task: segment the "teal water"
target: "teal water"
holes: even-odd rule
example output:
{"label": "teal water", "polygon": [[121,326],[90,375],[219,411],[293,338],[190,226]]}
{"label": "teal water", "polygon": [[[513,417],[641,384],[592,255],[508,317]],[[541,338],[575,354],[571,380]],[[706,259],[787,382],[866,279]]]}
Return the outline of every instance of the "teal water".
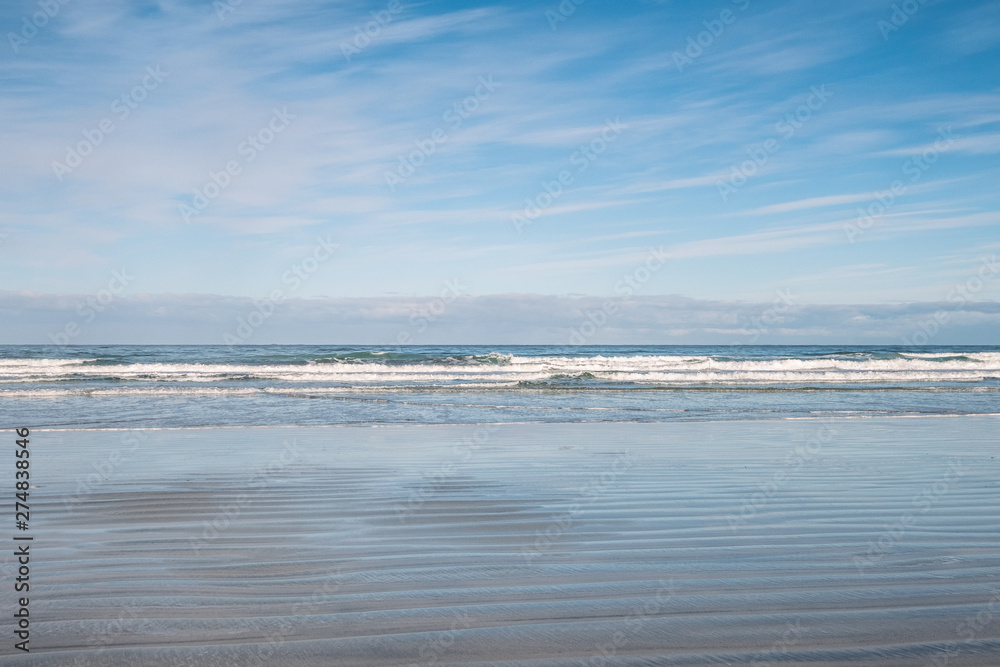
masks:
{"label": "teal water", "polygon": [[528,422],[608,422],[788,418],[830,415],[842,416],[980,414],[1000,414],[1000,346],[936,346],[920,348],[894,346],[450,346],[361,347],[351,346],[5,346],[0,347],[0,410],[8,424],[52,428],[151,428],[213,426],[258,426]]}

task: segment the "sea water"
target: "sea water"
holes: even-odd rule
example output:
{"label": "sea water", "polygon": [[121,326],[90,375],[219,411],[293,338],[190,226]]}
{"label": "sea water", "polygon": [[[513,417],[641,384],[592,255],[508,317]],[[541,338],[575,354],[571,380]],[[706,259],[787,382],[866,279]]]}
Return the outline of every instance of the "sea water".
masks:
{"label": "sea water", "polygon": [[992,346],[551,346],[6,346],[0,347],[0,411],[8,425],[38,428],[142,428],[381,424],[444,424],[522,422],[653,422],[677,420],[786,419],[799,417],[985,414],[1000,414],[1000,347]]}

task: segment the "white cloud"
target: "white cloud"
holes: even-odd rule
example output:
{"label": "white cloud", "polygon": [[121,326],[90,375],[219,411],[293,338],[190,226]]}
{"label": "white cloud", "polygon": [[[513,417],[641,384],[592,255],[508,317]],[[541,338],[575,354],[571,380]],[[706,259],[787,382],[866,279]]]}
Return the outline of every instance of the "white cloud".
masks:
{"label": "white cloud", "polygon": [[[946,302],[912,303],[885,305],[791,305],[767,331],[756,331],[754,321],[775,304],[698,300],[679,297],[581,298],[513,294],[457,298],[419,335],[409,319],[435,297],[390,297],[359,299],[290,299],[277,303],[273,313],[245,339],[248,344],[395,344],[401,331],[411,334],[413,344],[567,344],[571,330],[587,320],[586,313],[599,311],[611,300],[618,309],[588,342],[595,344],[747,343],[749,334],[758,334],[762,343],[872,343],[895,344],[943,309],[951,314],[934,343],[996,344],[1000,321],[1000,302],[970,302],[960,306]],[[72,342],[83,344],[223,344],[223,335],[236,332],[239,321],[258,309],[254,300],[210,295],[140,294],[119,298],[89,323],[79,316],[77,308],[86,296],[0,291],[0,344],[51,344],[70,322],[80,327]]]}
{"label": "white cloud", "polygon": [[767,215],[808,209],[842,205],[871,200],[874,196],[870,193],[861,193],[815,197],[765,206],[742,212],[748,215]]}

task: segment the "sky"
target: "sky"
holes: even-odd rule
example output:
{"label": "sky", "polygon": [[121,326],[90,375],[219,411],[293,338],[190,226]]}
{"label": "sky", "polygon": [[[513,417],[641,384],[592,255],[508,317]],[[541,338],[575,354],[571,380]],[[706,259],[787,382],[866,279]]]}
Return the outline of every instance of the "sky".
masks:
{"label": "sky", "polygon": [[1000,1],[927,0],[808,3],[780,0],[462,3],[385,1],[344,3],[307,0],[128,1],[11,0],[0,5],[0,343],[567,343],[587,320],[595,324],[589,343],[903,343],[922,332],[929,343],[1000,344],[1000,234]]}

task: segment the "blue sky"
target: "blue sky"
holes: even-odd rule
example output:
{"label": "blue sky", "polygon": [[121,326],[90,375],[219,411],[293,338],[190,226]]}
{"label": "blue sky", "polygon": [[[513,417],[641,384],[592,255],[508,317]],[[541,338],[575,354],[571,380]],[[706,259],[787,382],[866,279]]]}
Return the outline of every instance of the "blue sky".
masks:
{"label": "blue sky", "polygon": [[[814,3],[756,0],[705,2],[334,3],[306,1],[16,2],[2,4],[0,163],[0,342],[45,342],[53,322],[82,317],[81,303],[115,286],[108,312],[126,304],[170,302],[160,314],[219,297],[241,305],[281,290],[284,305],[296,299],[351,303],[377,320],[383,310],[404,323],[456,280],[463,288],[463,342],[486,341],[512,308],[534,313],[524,342],[562,342],[581,310],[560,319],[536,300],[648,296],[649,326],[676,304],[712,304],[722,319],[734,303],[759,312],[785,291],[804,307],[884,306],[887,315],[903,304],[946,304],[955,285],[967,283],[1000,248],[1000,2]],[[89,328],[72,342],[210,342],[222,338],[245,304],[219,320],[194,318],[165,340],[154,340],[149,311],[125,308],[134,318]],[[788,324],[787,340],[896,341],[913,322],[872,329],[804,317]],[[989,304],[981,318],[950,333],[960,342],[997,343]],[[1000,286],[991,273],[961,304],[997,302]],[[335,309],[322,324],[301,322],[313,340],[340,324]],[[676,336],[661,328],[648,342],[674,342],[698,334],[695,326]],[[634,341],[624,325],[594,338],[600,342]],[[444,315],[423,342],[450,342]],[[272,340],[262,327],[254,342],[298,342],[292,327]],[[667,259],[647,275],[643,271],[652,249]],[[628,292],[620,282],[638,271],[643,280]],[[366,342],[361,325],[346,342]],[[718,336],[732,339],[742,320]]]}

